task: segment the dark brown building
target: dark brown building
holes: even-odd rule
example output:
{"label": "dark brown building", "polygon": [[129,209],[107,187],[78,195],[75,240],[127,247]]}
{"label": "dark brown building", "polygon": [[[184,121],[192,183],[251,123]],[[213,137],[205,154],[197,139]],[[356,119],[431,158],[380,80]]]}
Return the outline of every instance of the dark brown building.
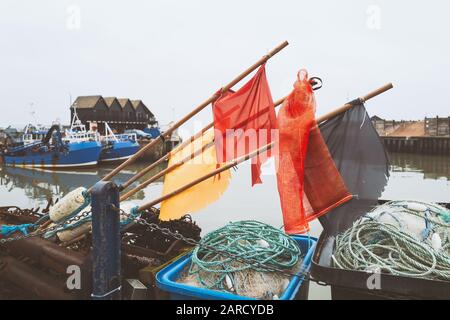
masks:
{"label": "dark brown building", "polygon": [[109,111],[108,115],[106,119],[111,126],[115,123],[119,123],[123,120],[122,113],[122,109],[120,104],[117,98],[113,97],[106,97],[104,99],[109,109]]}
{"label": "dark brown building", "polygon": [[143,100],[132,100],[131,102],[136,114],[136,119],[138,122],[143,121],[148,123],[152,125],[156,123],[156,120],[154,115],[145,105],[142,101]]}
{"label": "dark brown building", "polygon": [[145,105],[141,100],[135,100],[131,101],[127,98],[120,98],[110,97],[104,98],[101,96],[80,96],[75,101],[71,107],[71,119],[73,119],[75,110],[82,123],[89,129],[96,129],[104,134],[104,123],[106,122],[115,132],[120,133],[127,129],[143,129],[149,126],[157,123],[154,115]]}

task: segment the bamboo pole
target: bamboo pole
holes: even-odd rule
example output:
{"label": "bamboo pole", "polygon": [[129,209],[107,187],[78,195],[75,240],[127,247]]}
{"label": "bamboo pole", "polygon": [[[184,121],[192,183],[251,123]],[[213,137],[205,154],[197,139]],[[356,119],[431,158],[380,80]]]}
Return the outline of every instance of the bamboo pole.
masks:
{"label": "bamboo pole", "polygon": [[[181,161],[182,163],[177,163],[172,165],[153,176],[149,178],[136,187],[125,194],[126,195],[121,196],[120,201],[124,201],[138,192],[147,186],[151,183],[157,180],[167,173],[168,173],[180,166],[181,164],[193,158],[199,154],[199,151],[204,151],[208,147],[214,146],[213,145],[205,145],[202,149],[195,152]],[[206,131],[214,126],[214,122],[211,122],[188,140],[184,142],[178,147],[173,151],[180,150],[191,143],[196,139],[200,137]],[[156,166],[152,164],[146,168],[142,170],[123,184],[122,185],[122,190],[126,189],[129,186],[135,181],[146,174],[148,172]],[[157,161],[158,165],[169,157],[170,153],[168,153]],[[285,97],[278,100],[274,103],[274,106],[277,107],[282,104],[285,98]]]}
{"label": "bamboo pole", "polygon": [[[348,103],[316,119],[316,122],[319,124],[340,114],[345,112],[353,107],[353,103],[349,102]],[[393,88],[393,83],[389,83],[359,98],[363,103],[389,90]]]}
{"label": "bamboo pole", "polygon": [[[274,146],[274,142],[273,142],[249,154],[239,158],[213,171],[208,174],[198,178],[183,186],[146,204],[143,205],[138,208],[138,211],[142,211],[150,208],[157,204],[174,196],[216,175],[231,168],[268,150]],[[324,115],[316,119],[316,121],[318,124],[325,121],[330,119],[350,109],[354,106],[352,103],[346,103],[345,105],[336,109],[331,112]],[[359,99],[363,102],[367,101],[393,88],[393,85],[390,83],[378,89],[373,91]]]}
{"label": "bamboo pole", "polygon": [[161,171],[156,174],[140,184],[140,185],[136,187],[120,197],[120,201],[124,201],[132,196],[153,182],[157,181],[161,177],[179,167],[183,164],[201,154],[207,149],[214,146],[214,142],[212,141],[196,151],[187,156],[183,159]]}
{"label": "bamboo pole", "polygon": [[[168,173],[179,167],[183,162],[178,162],[146,180],[136,187],[128,192],[119,199],[122,201],[124,201],[132,196],[149,185],[163,176]],[[316,119],[316,121],[318,124],[346,111],[353,106],[351,103],[346,103],[346,104]],[[359,98],[363,102],[367,101],[374,97],[383,93],[393,88],[392,82],[385,85],[369,93],[364,96]],[[180,145],[180,149],[187,145],[199,137],[207,130],[212,127],[213,127],[214,123],[212,122],[205,127],[196,134],[191,137],[187,142]],[[123,185],[122,184],[123,189],[127,188],[130,184],[136,180],[144,175],[142,172],[147,172],[150,170],[144,169],[129,180]],[[274,103],[275,107],[281,105],[284,101],[286,97],[285,97],[278,100]],[[193,158],[198,154],[198,150],[196,153],[192,153],[190,157],[186,157],[183,161],[187,161]],[[204,146],[200,151],[206,150]],[[151,164],[148,168],[154,168]],[[168,155],[164,158],[167,159]]]}
{"label": "bamboo pole", "polygon": [[206,126],[197,133],[189,138],[189,139],[183,142],[170,152],[167,153],[155,162],[154,162],[140,171],[124,183],[121,186],[122,190],[124,190],[128,188],[131,184],[137,180],[142,177],[156,167],[161,164],[165,161],[168,160],[169,156],[178,150],[180,150],[191,143],[196,139],[198,138],[205,132],[212,127],[213,127],[214,123],[212,122]]}
{"label": "bamboo pole", "polygon": [[[220,93],[216,93],[199,105],[194,109],[164,132],[158,137],[142,148],[135,154],[113,170],[104,177],[103,177],[102,181],[110,180],[114,176],[129,165],[133,163],[148,149],[156,145],[160,140],[164,141],[164,137],[170,136],[174,131],[198,113],[210,104],[218,99],[222,93],[226,92],[255,70],[266,62],[272,57],[286,47],[289,43],[285,41],[279,45],[264,56],[222,88]],[[92,191],[92,186],[91,188],[87,191]]]}
{"label": "bamboo pole", "polygon": [[265,152],[273,147],[274,143],[271,143],[259,149],[228,163],[221,167],[203,176],[198,178],[183,186],[165,195],[139,207],[136,211],[142,211],[150,208],[157,204],[178,194],[206,180],[222,172],[230,169],[243,162],[256,156],[261,153]]}

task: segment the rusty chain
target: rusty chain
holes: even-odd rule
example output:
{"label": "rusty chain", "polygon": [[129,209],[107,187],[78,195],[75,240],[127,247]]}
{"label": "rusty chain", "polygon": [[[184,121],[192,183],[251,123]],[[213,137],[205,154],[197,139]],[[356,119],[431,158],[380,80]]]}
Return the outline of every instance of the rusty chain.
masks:
{"label": "rusty chain", "polygon": [[[281,274],[290,278],[295,277],[301,277],[305,280],[314,282],[322,286],[327,286],[328,284],[315,279],[310,276],[309,273],[301,270],[296,273],[289,272],[272,266],[268,266],[258,261],[248,258],[239,257],[223,250],[219,250],[211,246],[203,244],[191,238],[183,236],[181,233],[173,232],[170,229],[162,227],[155,223],[149,223],[144,219],[125,212],[124,210],[115,208],[111,206],[114,209],[125,216],[129,217],[133,221],[138,224],[148,227],[152,230],[161,232],[162,234],[184,242],[193,246],[201,246],[202,248],[221,255],[239,262],[253,266],[257,266],[267,272],[275,272]],[[0,239],[0,244],[6,243],[43,235],[49,232],[56,232],[64,230],[66,227],[87,217],[91,214],[91,211],[86,211],[66,221],[44,229],[24,235]]]}
{"label": "rusty chain", "polygon": [[83,219],[88,217],[91,211],[87,211],[75,216],[68,220],[57,223],[53,226],[50,226],[44,229],[40,230],[39,229],[33,232],[26,234],[18,235],[13,237],[3,238],[0,239],[0,244],[3,244],[11,242],[25,239],[44,235],[50,232],[56,233],[57,232],[62,231],[66,229],[71,225]]}

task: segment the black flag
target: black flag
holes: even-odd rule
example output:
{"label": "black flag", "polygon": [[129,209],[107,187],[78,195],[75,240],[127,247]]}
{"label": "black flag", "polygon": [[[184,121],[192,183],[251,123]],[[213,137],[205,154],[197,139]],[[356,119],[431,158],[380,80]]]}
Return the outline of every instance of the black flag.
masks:
{"label": "black flag", "polygon": [[351,227],[354,221],[377,205],[378,200],[387,183],[389,175],[389,161],[385,148],[372,123],[362,102],[355,100],[353,108],[323,123],[319,127],[335,163],[348,189],[354,198],[325,215],[319,218],[322,225],[328,235],[335,235]]}

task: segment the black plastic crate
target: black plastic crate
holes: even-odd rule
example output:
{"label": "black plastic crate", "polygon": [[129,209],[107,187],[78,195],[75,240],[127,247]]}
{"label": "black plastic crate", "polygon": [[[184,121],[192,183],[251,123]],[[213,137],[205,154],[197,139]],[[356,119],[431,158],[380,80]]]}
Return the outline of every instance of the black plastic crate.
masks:
{"label": "black plastic crate", "polygon": [[[450,299],[450,282],[446,281],[422,279],[386,274],[380,274],[380,285],[381,289],[368,289],[367,282],[369,278],[374,273],[368,273],[360,271],[345,270],[337,268],[331,266],[331,256],[334,250],[335,238],[323,231],[318,241],[315,252],[312,259],[311,272],[311,276],[315,279],[330,285],[331,291],[332,299],[337,300],[350,300],[365,299],[369,300],[404,299]],[[450,209],[450,203],[439,203],[443,206]],[[379,199],[377,203],[382,204],[388,201]]]}
{"label": "black plastic crate", "polygon": [[319,239],[312,261],[311,272],[311,276],[315,279],[326,283],[331,286],[332,299],[337,300],[350,299],[354,300],[363,299],[376,300],[395,299],[450,299],[450,282],[445,281],[421,279],[385,274],[380,274],[380,289],[368,289],[367,282],[372,273],[368,273],[360,271],[345,270],[337,268],[331,267],[331,255],[334,249],[334,238],[327,235],[323,232]]}

